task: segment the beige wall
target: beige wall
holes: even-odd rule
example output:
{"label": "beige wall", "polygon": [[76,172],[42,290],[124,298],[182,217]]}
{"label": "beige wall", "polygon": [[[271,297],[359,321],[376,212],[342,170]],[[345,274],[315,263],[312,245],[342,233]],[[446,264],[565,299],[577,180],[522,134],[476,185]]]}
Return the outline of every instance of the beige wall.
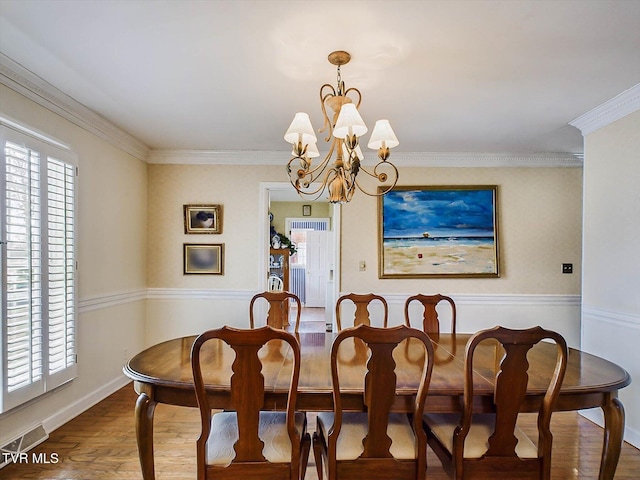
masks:
{"label": "beige wall", "polygon": [[[633,383],[619,393],[626,408],[626,439],[640,447],[640,349],[640,251],[638,247],[640,230],[640,110],[590,134],[585,137],[584,222],[583,244],[584,252],[582,331],[582,345],[585,350],[611,360],[625,368],[631,375]],[[599,411],[590,411],[591,417],[602,423]]]}
{"label": "beige wall", "polygon": [[[329,202],[317,202],[313,203],[301,201],[299,202],[271,202],[269,210],[274,216],[272,224],[276,229],[276,231],[284,233],[289,237],[289,233],[285,231],[285,222],[286,218],[331,218],[331,210]],[[311,216],[307,217],[303,217],[302,210],[303,205],[311,205]]]}
{"label": "beige wall", "polygon": [[0,441],[14,438],[28,428],[43,422],[47,432],[65,422],[124,383],[122,368],[126,358],[143,347],[146,310],[143,293],[146,289],[147,195],[147,165],[8,88],[0,85],[1,113],[11,119],[52,136],[69,145],[78,156],[79,165],[78,230],[78,289],[79,293],[78,342],[78,377],[71,383],[25,407],[0,415]]}
{"label": "beige wall", "polygon": [[[378,279],[378,239],[377,235],[378,207],[376,199],[362,195],[356,195],[351,203],[342,208],[342,291],[403,293],[408,292],[460,294],[579,294],[580,290],[582,182],[582,171],[578,168],[413,168],[400,170],[400,185],[498,185],[499,233],[501,278],[475,279]],[[574,263],[574,275],[561,274],[561,263]],[[366,261],[367,271],[359,271],[358,263],[362,260]]]}
{"label": "beige wall", "polygon": [[583,289],[584,301],[588,306],[615,310],[622,313],[640,313],[640,256],[638,245],[640,238],[640,110],[585,137],[585,196],[584,255],[586,268]]}
{"label": "beige wall", "polygon": [[[376,198],[357,194],[351,203],[342,206],[342,291],[417,292],[528,294],[580,294],[582,169],[576,168],[413,168],[400,170],[401,179],[407,178],[417,185],[495,184],[499,186],[499,215],[501,274],[500,279],[378,279],[377,267],[378,251],[377,229],[378,215]],[[255,268],[259,263],[258,233],[261,226],[258,208],[259,182],[283,180],[279,167],[247,167],[184,165],[149,165],[149,208],[152,218],[149,229],[149,286],[153,288],[193,288],[254,289],[259,288],[259,278]],[[225,276],[186,276],[182,274],[182,246],[183,242],[225,243]],[[223,203],[224,215],[223,233],[219,235],[184,235],[182,212],[183,203]],[[574,275],[561,274],[561,263],[574,263]],[[358,270],[358,260],[365,260],[368,267],[364,273]]]}
{"label": "beige wall", "polygon": [[[341,207],[341,292],[378,292],[387,296],[393,318],[400,318],[404,297],[419,292],[439,292],[452,294],[460,304],[459,331],[473,331],[499,323],[521,328],[539,324],[556,329],[566,336],[571,346],[579,346],[582,168],[400,168],[400,177],[418,185],[495,184],[499,186],[500,228],[502,275],[497,279],[377,279],[377,204],[375,198],[357,194],[352,202]],[[149,209],[150,213],[148,278],[150,290],[145,338],[148,344],[183,335],[198,333],[205,326],[234,325],[247,327],[247,309],[251,296],[261,288],[266,268],[266,247],[261,244],[267,211],[260,212],[261,183],[286,182],[280,166],[256,166],[248,167],[209,165],[149,164]],[[184,242],[225,243],[225,276],[182,275],[182,246]],[[182,212],[183,203],[221,203],[224,210],[223,234],[218,235],[184,235]],[[561,275],[561,263],[574,263],[574,275]],[[359,271],[358,260],[366,260],[367,270]]]}
{"label": "beige wall", "polygon": [[[258,239],[267,213],[259,212],[259,182],[282,180],[283,168],[254,166],[246,167],[215,165],[149,165],[149,200],[148,287],[154,288],[210,289],[235,290],[255,290],[259,289],[260,245]],[[224,275],[183,275],[183,243],[224,244]],[[222,234],[184,234],[183,208],[184,204],[221,204],[223,209]]]}

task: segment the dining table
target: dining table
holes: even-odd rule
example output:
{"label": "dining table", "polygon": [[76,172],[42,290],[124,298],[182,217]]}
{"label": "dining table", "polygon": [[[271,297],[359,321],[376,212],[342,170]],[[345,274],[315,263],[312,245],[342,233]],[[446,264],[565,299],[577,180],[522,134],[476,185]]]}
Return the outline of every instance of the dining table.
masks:
{"label": "dining table", "polygon": [[[136,434],[143,479],[154,480],[153,416],[158,403],[197,408],[190,358],[191,348],[196,336],[188,336],[159,343],[135,355],[123,368],[125,375],[131,379],[138,398],[135,405]],[[630,384],[630,375],[621,367],[607,360],[570,347],[567,368],[555,411],[572,411],[600,407],[604,416],[604,433],[599,480],[613,479],[622,447],[624,426],[624,407],[618,396],[619,390]],[[435,354],[433,371],[424,412],[460,413],[462,409],[465,346],[472,334],[430,334]],[[301,357],[297,404],[297,410],[305,412],[332,411],[333,405],[330,359],[331,346],[337,333],[295,333],[301,347]],[[265,388],[265,409],[285,410],[288,395],[292,358],[288,345],[274,340],[260,350]],[[230,390],[234,352],[217,341],[213,341],[202,351],[203,373],[210,404],[215,409],[232,409]],[[341,383],[342,409],[353,411],[365,411],[363,393],[368,353],[367,348],[355,341],[338,355]],[[393,410],[409,411],[419,384],[424,352],[417,342],[407,341],[393,351],[397,381],[396,394]],[[476,350],[474,366],[474,412],[494,412],[493,386],[503,352],[497,343],[489,343]],[[536,412],[540,407],[548,381],[555,366],[557,349],[553,343],[540,342],[527,354],[530,366],[527,393],[522,412]]]}

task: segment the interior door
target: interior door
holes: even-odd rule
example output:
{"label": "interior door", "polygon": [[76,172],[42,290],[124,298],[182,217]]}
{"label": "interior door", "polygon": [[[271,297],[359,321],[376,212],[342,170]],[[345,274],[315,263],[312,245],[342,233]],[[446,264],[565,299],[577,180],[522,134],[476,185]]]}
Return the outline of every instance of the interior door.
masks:
{"label": "interior door", "polygon": [[310,307],[320,307],[324,308],[326,303],[328,273],[328,232],[324,231],[310,231],[306,232],[306,242],[307,250],[305,288],[306,301],[305,306]]}

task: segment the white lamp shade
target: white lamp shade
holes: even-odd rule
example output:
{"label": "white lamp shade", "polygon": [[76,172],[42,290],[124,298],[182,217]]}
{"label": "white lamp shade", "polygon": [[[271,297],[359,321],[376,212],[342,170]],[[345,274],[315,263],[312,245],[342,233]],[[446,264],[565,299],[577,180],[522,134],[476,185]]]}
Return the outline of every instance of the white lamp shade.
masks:
{"label": "white lamp shade", "polygon": [[347,135],[355,135],[359,137],[365,134],[368,130],[354,103],[347,103],[342,105],[336,124],[333,130],[333,136],[343,139],[347,137]]}
{"label": "white lamp shade", "polygon": [[384,146],[392,148],[400,144],[392,129],[388,120],[387,119],[377,120],[370,139],[368,145],[369,148],[376,150]]}
{"label": "white lamp shade", "polygon": [[[364,158],[364,155],[359,145],[357,145],[355,149],[355,154],[360,161],[362,162]],[[346,145],[343,142],[342,147],[343,158],[346,159],[350,158],[348,150]]]}
{"label": "white lamp shade", "polygon": [[316,143],[317,139],[308,114],[301,112],[296,113],[292,122],[284,136],[285,141],[292,144],[296,144],[300,139],[303,145],[306,145]]}
{"label": "white lamp shade", "polygon": [[[309,143],[307,147],[306,153],[305,157],[312,158],[319,157],[320,155],[316,142],[313,143]],[[292,150],[292,155],[296,156],[295,150],[296,149]]]}

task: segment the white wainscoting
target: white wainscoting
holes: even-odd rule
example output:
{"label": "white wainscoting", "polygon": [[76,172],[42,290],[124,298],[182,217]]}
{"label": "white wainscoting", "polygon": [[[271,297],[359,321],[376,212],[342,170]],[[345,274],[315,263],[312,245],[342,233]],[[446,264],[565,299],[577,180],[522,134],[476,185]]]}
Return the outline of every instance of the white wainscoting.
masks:
{"label": "white wainscoting", "polygon": [[148,289],[147,318],[145,330],[145,344],[149,346],[173,338],[190,335],[196,335],[210,329],[228,325],[240,328],[249,328],[249,303],[256,291],[248,290],[180,289]]}
{"label": "white wainscoting", "polygon": [[[226,324],[241,327],[248,327],[248,305],[255,291],[247,290],[233,291],[229,290],[149,289],[147,295],[148,300],[146,334],[146,345],[185,335],[194,335],[208,328],[215,328]],[[564,335],[571,347],[580,348],[580,305],[581,299],[579,295],[462,295],[452,295],[457,307],[457,331],[470,333],[500,324],[516,328],[525,328],[538,325],[555,330]],[[389,325],[403,323],[404,300],[413,293],[382,293],[389,305]],[[370,310],[373,324],[378,324],[383,312],[379,306],[373,304]],[[443,309],[441,320],[446,331],[447,313]],[[345,310],[342,317],[349,318],[349,312]]]}
{"label": "white wainscoting", "polygon": [[[640,448],[640,385],[640,315],[616,312],[585,305],[582,309],[582,350],[607,359],[625,368],[631,376],[633,383],[620,391],[619,397],[625,408],[625,440],[636,447]],[[599,426],[603,426],[603,416],[600,409],[591,409],[580,412]]]}

